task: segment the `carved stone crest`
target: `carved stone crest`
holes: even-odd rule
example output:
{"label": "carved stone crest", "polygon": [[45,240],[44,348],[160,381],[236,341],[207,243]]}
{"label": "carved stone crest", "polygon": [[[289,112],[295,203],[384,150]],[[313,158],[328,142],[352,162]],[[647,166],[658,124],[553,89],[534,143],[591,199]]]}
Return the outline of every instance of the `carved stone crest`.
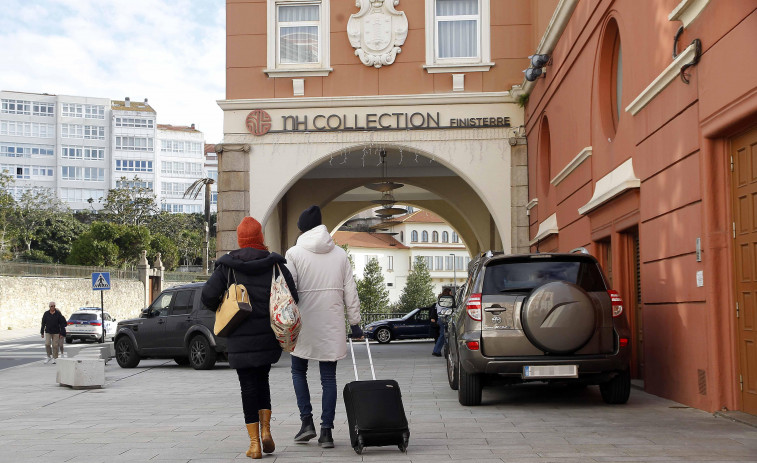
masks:
{"label": "carved stone crest", "polygon": [[356,0],[356,6],[361,8],[359,12],[351,15],[347,25],[347,32],[351,45],[356,49],[355,53],[366,66],[372,66],[379,68],[384,65],[391,65],[395,60],[397,54],[401,52],[401,47],[404,43],[408,32],[408,22],[404,12],[395,10],[395,6],[399,4],[399,0]]}

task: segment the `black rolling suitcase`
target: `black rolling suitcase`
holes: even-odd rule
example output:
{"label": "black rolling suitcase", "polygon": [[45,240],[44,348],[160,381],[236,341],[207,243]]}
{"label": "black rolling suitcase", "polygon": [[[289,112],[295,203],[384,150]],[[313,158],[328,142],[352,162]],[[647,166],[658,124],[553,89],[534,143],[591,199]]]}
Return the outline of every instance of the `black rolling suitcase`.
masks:
{"label": "black rolling suitcase", "polygon": [[397,445],[402,452],[406,451],[409,440],[409,429],[402,401],[400,389],[398,383],[393,380],[376,380],[368,340],[366,342],[373,380],[369,381],[359,381],[352,340],[349,340],[356,380],[345,385],[343,392],[350,434],[351,445],[357,454],[362,454],[364,447],[377,446]]}

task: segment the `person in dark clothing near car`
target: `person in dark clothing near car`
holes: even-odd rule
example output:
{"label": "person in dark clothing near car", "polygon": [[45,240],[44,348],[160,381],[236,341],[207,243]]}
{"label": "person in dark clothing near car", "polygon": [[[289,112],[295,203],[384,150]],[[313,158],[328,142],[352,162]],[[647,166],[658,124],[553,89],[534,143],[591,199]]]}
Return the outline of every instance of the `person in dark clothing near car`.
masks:
{"label": "person in dark clothing near car", "polygon": [[44,363],[49,363],[52,359],[52,363],[55,364],[58,357],[59,345],[62,341],[61,337],[61,333],[65,333],[65,329],[67,322],[66,318],[56,309],[56,303],[52,300],[49,304],[49,310],[44,313],[41,324],[41,337],[45,339],[45,345],[47,357]]}
{"label": "person in dark clothing near car", "polygon": [[[440,334],[438,338],[435,340],[435,344],[431,354],[434,356],[441,356],[445,340],[446,324],[446,320],[442,319],[439,314],[439,310],[442,309],[437,303],[434,310],[432,314],[436,313],[436,316]],[[453,291],[449,288],[444,288],[440,296],[451,296]]]}
{"label": "person in dark clothing near car", "polygon": [[234,282],[244,285],[250,297],[252,312],[227,338],[227,349],[230,367],[236,369],[239,378],[245,421],[251,444],[245,455],[254,459],[262,459],[262,452],[271,453],[276,449],[270,432],[271,406],[269,375],[271,365],[279,361],[282,350],[270,325],[269,306],[272,277],[277,264],[283,274],[294,300],[298,302],[298,296],[292,276],[285,265],[286,261],[282,255],[267,251],[260,223],[252,217],[245,217],[237,228],[238,248],[217,260],[215,270],[204,286],[201,295],[202,303],[211,310],[217,310],[229,285]]}

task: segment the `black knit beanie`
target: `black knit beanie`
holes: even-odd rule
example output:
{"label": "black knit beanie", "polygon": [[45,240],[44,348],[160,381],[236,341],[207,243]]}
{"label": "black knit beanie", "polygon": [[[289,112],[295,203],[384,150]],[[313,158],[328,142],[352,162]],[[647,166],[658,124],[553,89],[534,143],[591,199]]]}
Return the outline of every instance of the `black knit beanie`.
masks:
{"label": "black knit beanie", "polygon": [[314,205],[304,211],[300,216],[297,223],[298,228],[303,232],[306,232],[317,226],[322,224],[321,210],[318,206]]}

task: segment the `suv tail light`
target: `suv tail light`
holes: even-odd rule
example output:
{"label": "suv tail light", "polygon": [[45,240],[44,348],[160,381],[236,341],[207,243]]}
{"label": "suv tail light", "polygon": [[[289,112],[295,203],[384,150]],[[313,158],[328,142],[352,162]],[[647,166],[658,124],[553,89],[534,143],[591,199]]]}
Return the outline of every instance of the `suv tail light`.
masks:
{"label": "suv tail light", "polygon": [[611,298],[612,312],[612,317],[617,317],[621,315],[623,311],[623,301],[621,297],[617,291],[613,290],[608,290],[608,294],[609,294]]}
{"label": "suv tail light", "polygon": [[93,326],[101,326],[102,324],[101,322],[97,321],[91,321],[89,324]]}
{"label": "suv tail light", "polygon": [[75,323],[70,321],[69,321],[68,320],[67,325],[72,325]]}
{"label": "suv tail light", "polygon": [[476,321],[481,321],[482,317],[482,306],[481,301],[482,293],[473,293],[469,298],[466,303],[466,309],[468,314],[470,318]]}

